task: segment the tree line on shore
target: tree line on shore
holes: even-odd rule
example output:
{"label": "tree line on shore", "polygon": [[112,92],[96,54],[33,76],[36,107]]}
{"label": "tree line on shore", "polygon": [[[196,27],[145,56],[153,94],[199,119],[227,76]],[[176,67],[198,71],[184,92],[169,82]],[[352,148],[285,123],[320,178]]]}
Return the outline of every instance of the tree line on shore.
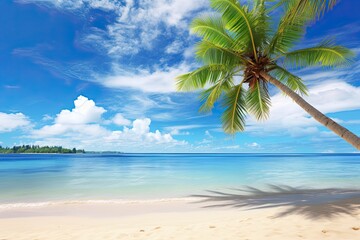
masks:
{"label": "tree line on shore", "polygon": [[73,148],[73,149],[64,148],[60,146],[48,146],[28,145],[23,145],[21,146],[5,147],[0,146],[0,153],[6,154],[13,153],[62,153],[64,154],[69,153],[85,153],[85,151],[86,150]]}

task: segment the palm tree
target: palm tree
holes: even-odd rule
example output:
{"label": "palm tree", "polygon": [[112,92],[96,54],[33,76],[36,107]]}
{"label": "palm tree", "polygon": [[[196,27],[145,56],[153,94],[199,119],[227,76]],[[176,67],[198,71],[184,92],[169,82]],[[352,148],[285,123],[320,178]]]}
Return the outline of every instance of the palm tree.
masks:
{"label": "palm tree", "polygon": [[[360,138],[351,132],[320,112],[303,99],[300,95],[307,94],[307,89],[301,78],[292,73],[288,70],[313,66],[335,67],[350,64],[353,54],[349,49],[335,44],[332,40],[325,40],[315,46],[302,49],[295,49],[293,45],[303,37],[306,25],[318,17],[318,12],[309,10],[293,11],[301,6],[312,9],[321,0],[288,0],[280,5],[284,10],[284,14],[277,25],[276,29],[271,29],[273,25],[269,16],[271,10],[265,0],[254,0],[251,6],[241,4],[236,0],[210,0],[211,6],[218,14],[208,15],[197,18],[192,22],[191,31],[203,39],[196,45],[196,56],[205,65],[193,71],[178,77],[177,82],[178,90],[187,91],[203,89],[201,96],[203,102],[200,111],[210,111],[216,102],[222,97],[223,101],[224,111],[222,116],[223,128],[226,133],[233,134],[244,130],[246,116],[249,112],[258,120],[268,119],[271,102],[268,87],[271,83],[292,99],[309,114],[315,119],[351,144],[356,148],[360,150]],[[318,5],[317,11],[332,5],[337,1],[329,0],[327,5]]]}
{"label": "palm tree", "polygon": [[336,5],[339,0],[281,0],[274,6],[277,7],[284,5],[290,6],[292,7],[291,11],[292,11],[293,16],[304,13],[305,12],[310,12],[315,17],[319,17],[327,10],[331,9]]}

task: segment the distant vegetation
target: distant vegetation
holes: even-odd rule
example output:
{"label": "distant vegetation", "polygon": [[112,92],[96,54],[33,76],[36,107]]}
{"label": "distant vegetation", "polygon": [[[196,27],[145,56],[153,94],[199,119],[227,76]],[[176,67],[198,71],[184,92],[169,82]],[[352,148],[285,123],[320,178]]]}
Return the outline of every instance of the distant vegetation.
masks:
{"label": "distant vegetation", "polygon": [[85,153],[85,151],[80,149],[75,149],[77,148],[70,149],[64,148],[60,146],[43,146],[41,147],[37,145],[24,145],[20,146],[15,146],[11,148],[7,147],[3,148],[4,147],[0,146],[0,153],[6,154],[17,153],[64,153],[62,154],[69,153]]}

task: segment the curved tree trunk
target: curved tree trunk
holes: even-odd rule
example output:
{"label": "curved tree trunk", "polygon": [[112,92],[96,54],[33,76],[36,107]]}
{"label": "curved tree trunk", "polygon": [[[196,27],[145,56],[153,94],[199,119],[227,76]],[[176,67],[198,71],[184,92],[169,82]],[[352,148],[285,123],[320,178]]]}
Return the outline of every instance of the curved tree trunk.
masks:
{"label": "curved tree trunk", "polygon": [[273,84],[277,87],[288,96],[293,99],[296,103],[315,119],[326,127],[331,130],[352,145],[357,149],[360,150],[360,138],[356,135],[351,132],[320,112],[307,102],[300,96],[285,85],[265,72],[261,72],[261,76],[266,80]]}

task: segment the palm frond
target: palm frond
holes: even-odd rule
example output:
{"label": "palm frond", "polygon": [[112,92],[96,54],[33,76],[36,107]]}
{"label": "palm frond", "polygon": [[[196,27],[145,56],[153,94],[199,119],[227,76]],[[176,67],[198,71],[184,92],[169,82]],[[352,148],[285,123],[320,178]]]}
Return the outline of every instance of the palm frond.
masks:
{"label": "palm frond", "polygon": [[176,82],[177,88],[180,91],[189,91],[198,89],[202,89],[206,84],[213,84],[223,77],[224,73],[225,75],[229,69],[229,67],[225,65],[221,64],[212,64],[210,65],[206,65],[192,72],[187,73],[179,76],[176,78]]}
{"label": "palm frond", "polygon": [[200,108],[200,112],[206,112],[211,111],[215,103],[220,97],[224,92],[228,92],[231,88],[233,85],[233,80],[231,75],[225,75],[223,78],[218,81],[218,83],[202,92],[201,96],[201,100],[202,104]]}
{"label": "palm frond", "polygon": [[290,10],[286,11],[282,18],[280,20],[277,30],[273,36],[268,46],[267,52],[268,54],[277,53],[283,53],[289,51],[303,36],[305,32],[305,26],[308,21],[312,19],[310,15],[306,13],[294,15],[290,7]]}
{"label": "palm frond", "polygon": [[230,47],[233,45],[234,41],[228,34],[225,29],[225,24],[222,19],[221,17],[209,16],[203,16],[205,17],[198,18],[193,21],[190,28],[191,28],[191,32],[201,37],[205,40],[221,47]]}
{"label": "palm frond", "polygon": [[287,86],[292,90],[298,93],[303,95],[307,95],[308,93],[306,85],[303,82],[301,78],[291,73],[287,70],[286,69],[276,65],[272,71],[271,72],[276,78]]}
{"label": "palm frond", "polygon": [[253,6],[254,6],[252,11],[254,16],[255,16],[255,20],[254,24],[256,29],[255,30],[255,36],[257,40],[255,41],[259,44],[256,46],[262,50],[263,50],[268,43],[269,41],[270,25],[271,23],[269,15],[269,11],[266,6],[266,0],[254,0]]}
{"label": "palm frond", "polygon": [[231,89],[226,95],[224,100],[224,104],[225,110],[222,116],[222,120],[223,126],[224,131],[229,134],[234,134],[239,131],[243,131],[245,129],[246,107],[246,103],[245,99],[246,93],[245,89],[242,86],[242,84],[239,84]]}
{"label": "palm frond", "polygon": [[293,16],[295,16],[300,15],[305,13],[307,14],[311,14],[313,19],[320,18],[326,11],[331,9],[336,5],[339,0],[280,0],[276,6],[284,6],[286,9],[291,11]]}
{"label": "palm frond", "polygon": [[253,53],[256,60],[257,58],[257,50],[256,41],[259,40],[255,38],[255,24],[256,18],[251,13],[246,6],[240,6],[239,2],[235,0],[211,0],[211,6],[222,13],[223,18],[226,23],[227,29],[235,34],[235,42],[234,49],[240,49],[249,48]]}
{"label": "palm frond", "polygon": [[242,64],[242,59],[241,55],[237,52],[232,51],[232,49],[222,47],[215,45],[212,43],[206,41],[202,41],[196,45],[196,54],[197,58],[206,64],[222,64],[231,65]]}
{"label": "palm frond", "polygon": [[344,65],[351,63],[351,58],[353,58],[354,54],[350,49],[340,46],[334,45],[332,41],[324,41],[324,42],[314,47],[302,49],[297,50],[290,52],[284,54],[284,64],[288,66],[302,67],[317,66],[317,65],[321,66],[325,66],[332,67]]}
{"label": "palm frond", "polygon": [[269,115],[269,111],[271,104],[267,83],[263,81],[257,81],[252,88],[250,88],[247,92],[246,103],[247,101],[247,108],[248,112],[252,114],[258,120],[263,120],[267,119]]}

